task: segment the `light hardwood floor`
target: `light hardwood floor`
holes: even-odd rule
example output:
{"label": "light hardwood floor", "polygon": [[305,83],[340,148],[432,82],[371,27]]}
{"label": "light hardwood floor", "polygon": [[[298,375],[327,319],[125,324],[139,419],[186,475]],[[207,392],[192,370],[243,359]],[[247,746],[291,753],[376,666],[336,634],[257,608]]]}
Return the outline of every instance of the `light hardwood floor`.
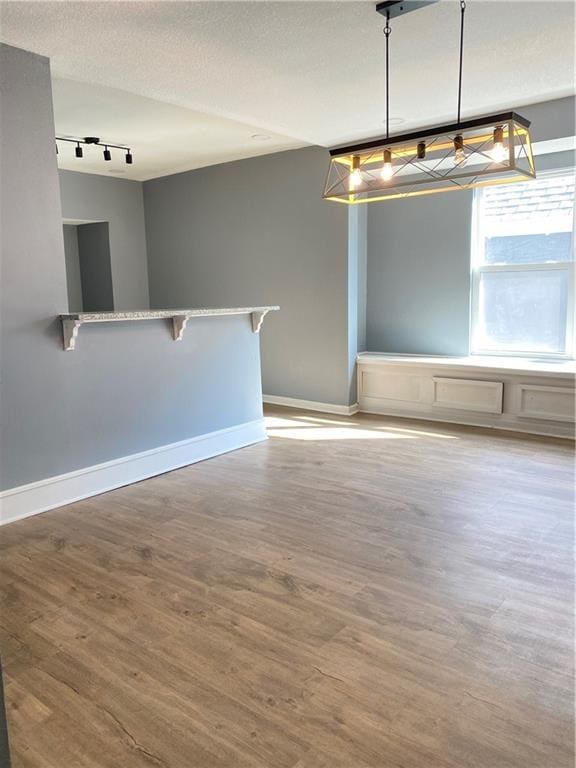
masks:
{"label": "light hardwood floor", "polygon": [[270,441],[4,527],[2,532],[1,636],[14,768],[570,768],[574,766],[572,636],[573,454],[570,443],[368,416],[342,418],[276,408],[269,409]]}

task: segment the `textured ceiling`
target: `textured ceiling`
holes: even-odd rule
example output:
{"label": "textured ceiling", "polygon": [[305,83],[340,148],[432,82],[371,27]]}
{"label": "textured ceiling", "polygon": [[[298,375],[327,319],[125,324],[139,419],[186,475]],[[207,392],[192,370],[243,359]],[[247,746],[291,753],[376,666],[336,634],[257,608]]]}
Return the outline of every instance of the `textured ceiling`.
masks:
{"label": "textured ceiling", "polygon": [[[374,1],[318,2],[28,2],[2,2],[2,38],[5,42],[50,56],[55,83],[55,108],[57,131],[80,134],[97,132],[130,146],[146,166],[146,177],[311,143],[327,146],[379,134],[383,132],[383,19],[374,11]],[[574,6],[572,2],[523,2],[516,0],[468,1],[463,106],[464,116],[566,96],[574,92]],[[459,4],[451,0],[444,1],[392,21],[391,109],[395,131],[455,118]],[[249,137],[256,132],[272,135],[268,142],[254,142]],[[114,88],[143,98],[125,97]],[[68,80],[82,81],[80,89]]]}
{"label": "textured ceiling", "polygon": [[302,142],[267,131],[263,134],[258,127],[194,111],[112,88],[95,85],[87,85],[78,81],[55,78],[53,82],[53,97],[57,133],[61,136],[75,136],[94,135],[113,144],[130,144],[135,163],[131,166],[125,164],[123,152],[112,149],[112,161],[103,162],[102,148],[85,146],[82,160],[75,157],[73,144],[59,142],[58,164],[60,168],[91,173],[119,176],[141,181],[169,174],[209,165],[303,146]]}

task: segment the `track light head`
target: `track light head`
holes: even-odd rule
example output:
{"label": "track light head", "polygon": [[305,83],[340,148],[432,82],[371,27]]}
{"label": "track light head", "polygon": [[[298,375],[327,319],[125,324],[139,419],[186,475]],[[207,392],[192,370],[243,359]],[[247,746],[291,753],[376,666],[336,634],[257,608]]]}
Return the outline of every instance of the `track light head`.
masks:
{"label": "track light head", "polygon": [[75,156],[78,158],[82,158],[83,156],[83,150],[79,143],[78,143],[75,149]]}
{"label": "track light head", "polygon": [[103,152],[104,159],[105,161],[109,161],[113,158],[111,158],[111,153],[107,146],[106,146]]}
{"label": "track light head", "polygon": [[133,164],[133,157],[131,153],[131,150],[129,149],[126,154],[125,159],[126,164]]}

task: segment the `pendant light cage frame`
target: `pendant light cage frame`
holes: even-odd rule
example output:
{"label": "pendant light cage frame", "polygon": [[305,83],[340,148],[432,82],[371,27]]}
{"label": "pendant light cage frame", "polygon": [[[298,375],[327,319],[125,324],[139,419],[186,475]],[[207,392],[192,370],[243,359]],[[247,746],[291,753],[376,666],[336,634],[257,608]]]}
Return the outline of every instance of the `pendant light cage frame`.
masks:
{"label": "pendant light cage frame", "polygon": [[323,194],[324,199],[350,204],[356,204],[525,181],[536,178],[533,154],[529,132],[530,121],[514,112],[489,115],[465,121],[461,120],[466,0],[460,0],[460,34],[456,123],[423,129],[416,132],[389,137],[390,53],[390,19],[435,1],[426,0],[412,4],[401,0],[387,0],[377,5],[377,11],[386,17],[385,36],[385,80],[386,136],[372,141],[330,150],[331,159]]}
{"label": "pendant light cage frame", "polygon": [[524,181],[536,178],[533,154],[529,132],[530,121],[514,112],[507,112],[376,140],[360,144],[330,150],[331,160],[323,194],[324,199],[350,204],[356,204]]}

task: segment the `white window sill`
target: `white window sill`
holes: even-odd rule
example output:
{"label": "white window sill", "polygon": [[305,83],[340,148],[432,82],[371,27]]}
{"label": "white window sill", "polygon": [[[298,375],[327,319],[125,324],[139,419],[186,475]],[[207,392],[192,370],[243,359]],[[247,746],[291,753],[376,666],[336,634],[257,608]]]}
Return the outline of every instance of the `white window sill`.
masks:
{"label": "white window sill", "polygon": [[362,352],[357,355],[357,363],[366,364],[426,366],[438,368],[446,368],[474,371],[523,374],[554,378],[573,378],[576,374],[576,362],[572,360],[561,360],[555,361],[508,357],[495,357],[477,355],[463,357],[391,354],[370,352]]}

